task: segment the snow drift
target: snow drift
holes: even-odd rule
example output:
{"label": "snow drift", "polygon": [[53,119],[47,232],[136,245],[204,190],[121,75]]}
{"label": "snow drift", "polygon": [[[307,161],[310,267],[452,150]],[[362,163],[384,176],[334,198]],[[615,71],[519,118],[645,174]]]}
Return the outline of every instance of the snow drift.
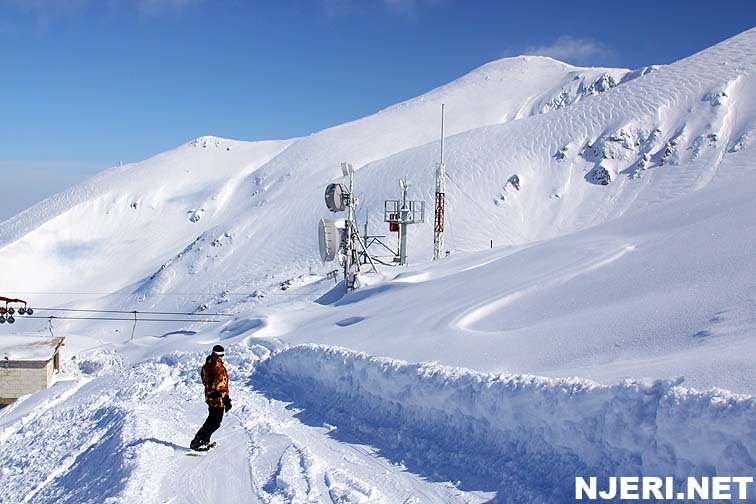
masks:
{"label": "snow drift", "polygon": [[756,454],[756,398],[714,389],[704,392],[678,387],[674,381],[624,381],[611,387],[580,379],[553,379],[524,375],[494,375],[431,364],[412,364],[323,345],[300,345],[273,354],[254,380],[261,386],[289,394],[295,405],[311,409],[340,431],[357,433],[383,449],[385,455],[400,454],[413,470],[477,485],[481,479],[499,486],[499,499],[510,502],[549,502],[572,500],[575,476],[645,475],[674,476],[683,480],[688,476],[751,475],[756,468],[752,454]]}

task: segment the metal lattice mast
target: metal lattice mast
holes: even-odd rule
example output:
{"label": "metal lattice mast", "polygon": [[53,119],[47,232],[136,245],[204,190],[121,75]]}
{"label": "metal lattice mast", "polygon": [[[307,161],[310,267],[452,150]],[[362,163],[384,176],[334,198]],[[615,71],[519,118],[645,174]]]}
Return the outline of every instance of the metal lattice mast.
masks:
{"label": "metal lattice mast", "polygon": [[[354,218],[354,195],[353,197],[354,184],[353,169],[351,164],[346,163],[342,163],[342,169],[349,178],[347,212],[348,212],[345,224],[345,252],[344,271],[345,287],[346,293],[354,287],[354,277],[351,272],[354,256],[354,235],[355,231],[353,222]],[[359,271],[359,263],[357,260],[357,268]]]}
{"label": "metal lattice mast", "polygon": [[443,258],[445,254],[444,249],[445,189],[444,139],[444,113],[445,105],[442,103],[441,126],[441,156],[440,161],[437,165],[436,174],[435,216],[434,223],[434,250],[433,259],[436,260]]}
{"label": "metal lattice mast", "polygon": [[[338,256],[344,272],[344,282],[346,293],[354,288],[357,275],[361,270],[360,258],[364,255],[366,259],[365,264],[369,263],[372,272],[378,272],[373,259],[369,254],[368,246],[360,235],[358,226],[355,221],[358,202],[354,194],[354,168],[349,162],[341,163],[342,175],[347,179],[348,187],[341,183],[332,183],[327,186],[324,194],[326,207],[333,213],[347,211],[347,215],[344,221],[344,228],[341,233],[332,219],[321,219],[319,226],[319,243],[320,255],[323,262],[332,261]],[[367,236],[367,221],[364,229]]]}

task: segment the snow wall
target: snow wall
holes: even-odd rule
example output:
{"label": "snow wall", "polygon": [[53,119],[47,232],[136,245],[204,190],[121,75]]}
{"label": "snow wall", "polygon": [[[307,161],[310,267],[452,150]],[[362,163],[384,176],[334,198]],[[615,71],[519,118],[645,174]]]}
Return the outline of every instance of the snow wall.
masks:
{"label": "snow wall", "polygon": [[674,381],[624,381],[611,387],[582,379],[554,379],[525,375],[494,375],[431,364],[413,364],[322,345],[300,345],[281,350],[259,367],[252,383],[293,402],[314,423],[335,425],[332,436],[351,436],[377,447],[384,456],[432,479],[459,481],[458,486],[497,491],[497,500],[539,502],[572,501],[576,476],[674,476],[679,483],[691,476],[751,476],[756,470],[756,398],[714,389],[703,392],[684,388]]}

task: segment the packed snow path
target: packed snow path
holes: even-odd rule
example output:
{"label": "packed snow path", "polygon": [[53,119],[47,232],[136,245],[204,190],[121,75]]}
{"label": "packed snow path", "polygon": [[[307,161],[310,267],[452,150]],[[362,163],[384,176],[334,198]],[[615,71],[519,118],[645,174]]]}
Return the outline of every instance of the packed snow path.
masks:
{"label": "packed snow path", "polygon": [[329,434],[335,427],[327,425],[308,425],[297,419],[300,411],[255,391],[247,382],[260,353],[266,354],[264,347],[242,348],[227,357],[235,406],[213,438],[219,446],[201,457],[189,456],[188,443],[208,412],[202,400],[198,371],[204,356],[197,354],[176,354],[128,367],[113,353],[102,353],[78,364],[81,369],[96,370],[97,377],[83,376],[59,383],[0,412],[0,458],[3,462],[0,482],[2,503],[164,502],[169,503],[244,502],[283,503],[314,502],[481,502],[486,495],[462,492],[450,484],[432,483],[379,456],[370,446],[339,441]]}
{"label": "packed snow path", "polygon": [[229,348],[226,358],[235,406],[214,437],[218,447],[200,456],[189,456],[187,445],[206,414],[198,371],[205,357],[200,353],[176,352],[128,366],[112,349],[75,361],[80,375],[26,398],[0,412],[1,503],[168,502],[358,503],[363,502],[570,502],[575,475],[751,474],[756,468],[751,454],[756,452],[756,399],[716,390],[697,392],[667,381],[623,382],[611,387],[580,379],[553,379],[516,375],[492,375],[431,364],[411,364],[322,345],[289,346],[270,354],[271,341],[252,339]]}

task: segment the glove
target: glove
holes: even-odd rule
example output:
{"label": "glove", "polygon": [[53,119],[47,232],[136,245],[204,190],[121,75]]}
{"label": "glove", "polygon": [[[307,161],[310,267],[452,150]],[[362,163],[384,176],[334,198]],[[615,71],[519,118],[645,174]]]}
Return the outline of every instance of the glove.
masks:
{"label": "glove", "polygon": [[224,406],[225,412],[229,412],[232,408],[232,404],[231,399],[227,397],[227,398],[224,399]]}

